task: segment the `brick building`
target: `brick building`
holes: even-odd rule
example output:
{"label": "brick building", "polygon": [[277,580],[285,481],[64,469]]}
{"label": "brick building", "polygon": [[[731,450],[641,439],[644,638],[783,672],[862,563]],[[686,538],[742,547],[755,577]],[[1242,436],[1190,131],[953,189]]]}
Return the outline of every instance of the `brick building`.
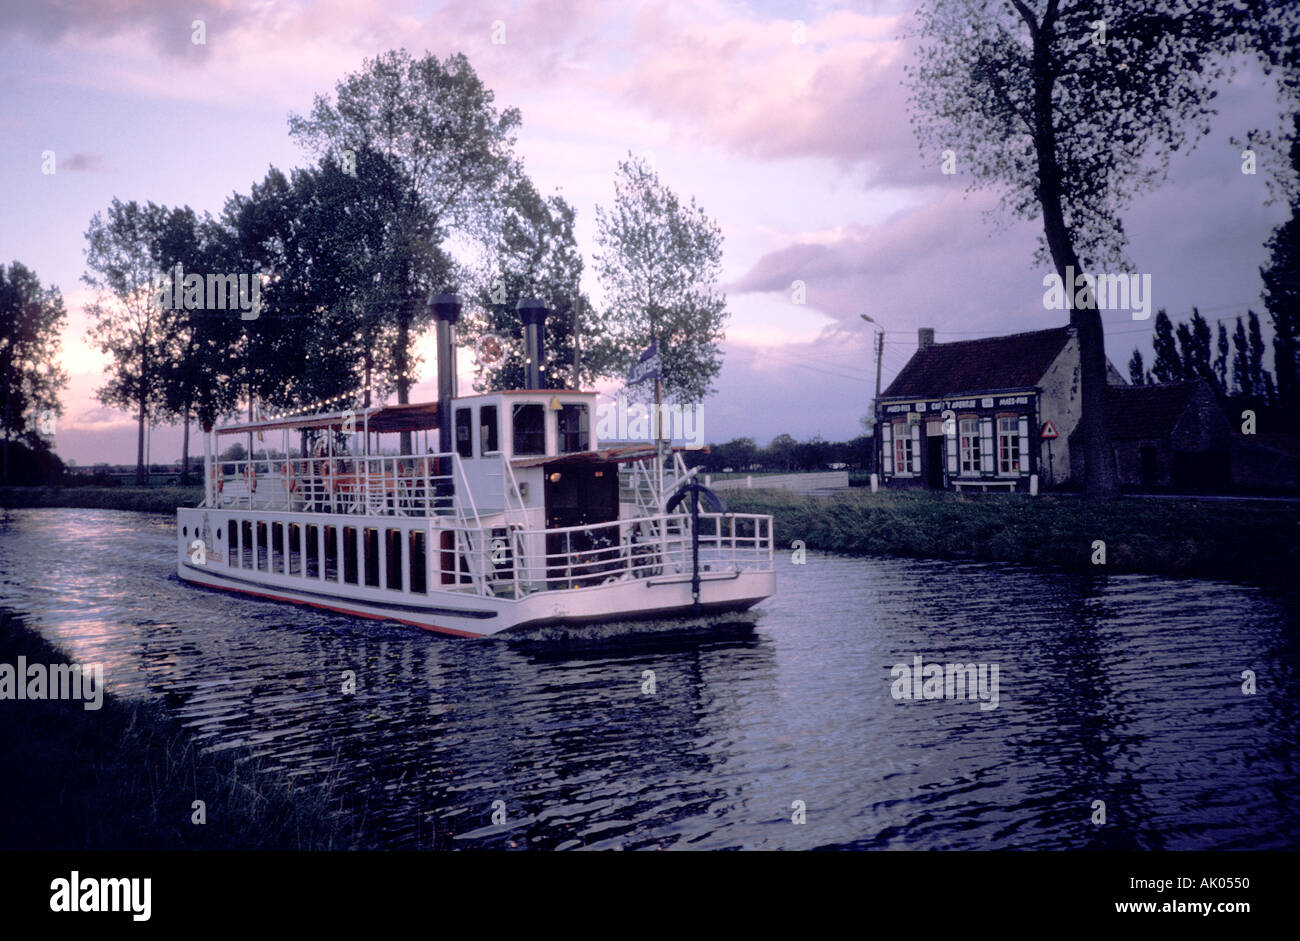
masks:
{"label": "brick building", "polygon": [[[1133,386],[1111,386],[1108,391],[1109,425],[1121,487],[1186,491],[1229,490],[1233,431],[1208,383],[1199,381]],[[1079,480],[1083,473],[1080,429],[1071,435],[1071,472]]]}
{"label": "brick building", "polygon": [[[932,328],[918,331],[918,350],[875,403],[877,455],[883,485],[896,488],[1029,490],[1031,477],[1037,477],[1044,488],[1068,482],[1076,444],[1070,442],[1081,412],[1079,351],[1074,329],[1067,327],[937,345]],[[1108,360],[1109,382],[1124,387],[1125,380]],[[1058,436],[1049,442],[1041,436],[1047,421]]]}

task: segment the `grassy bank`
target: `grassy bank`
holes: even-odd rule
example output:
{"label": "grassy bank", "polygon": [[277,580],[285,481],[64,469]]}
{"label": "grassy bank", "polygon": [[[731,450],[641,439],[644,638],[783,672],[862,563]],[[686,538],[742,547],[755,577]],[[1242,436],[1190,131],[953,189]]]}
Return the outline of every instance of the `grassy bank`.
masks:
{"label": "grassy bank", "polygon": [[[954,494],[849,492],[831,497],[804,497],[790,492],[754,491],[724,493],[729,510],[774,514],[777,543],[787,548],[792,540],[804,540],[806,547],[843,553],[1042,564],[1080,571],[1134,572],[1235,580],[1266,585],[1293,586],[1300,568],[1300,507],[1296,504],[1127,499],[1095,505],[1074,497],[992,495],[965,498]],[[1095,540],[1105,541],[1106,567],[1092,564]]]}
{"label": "grassy bank", "polygon": [[203,486],[188,487],[0,487],[0,508],[66,507],[128,510],[173,513],[178,506],[196,506],[203,497]]}
{"label": "grassy bank", "polygon": [[[159,849],[347,849],[358,845],[358,818],[343,808],[330,787],[290,789],[239,748],[213,753],[198,750],[191,735],[155,704],[133,704],[106,695],[100,710],[85,710],[83,701],[0,700],[0,849]],[[68,662],[67,658],[15,618],[0,613],[0,662],[15,666],[18,655],[45,665]],[[198,826],[191,821],[195,799],[205,801],[207,823]]]}

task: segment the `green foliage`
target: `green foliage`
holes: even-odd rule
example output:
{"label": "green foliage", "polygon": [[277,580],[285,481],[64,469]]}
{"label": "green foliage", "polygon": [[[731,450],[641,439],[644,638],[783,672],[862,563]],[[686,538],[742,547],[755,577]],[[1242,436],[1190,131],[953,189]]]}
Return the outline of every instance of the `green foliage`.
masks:
{"label": "green foliage", "polygon": [[[1278,398],[1283,411],[1294,417],[1300,410],[1300,195],[1292,206],[1292,217],[1276,229],[1266,245],[1269,255],[1269,265],[1260,272],[1265,286],[1264,295],[1274,333],[1274,365]],[[1300,172],[1300,137],[1291,151],[1293,163]]]}
{"label": "green foliage", "polygon": [[[918,135],[938,166],[938,152],[952,149],[972,188],[995,186],[1003,191],[1002,209],[1029,220],[1041,216],[1045,168],[1060,177],[1060,200],[1069,240],[1087,270],[1121,270],[1128,240],[1120,217],[1135,196],[1163,182],[1171,156],[1209,132],[1216,86],[1233,64],[1232,54],[1245,49],[1267,58],[1274,46],[1292,42],[1300,29],[1294,17],[1274,17],[1270,34],[1260,30],[1259,3],[1183,0],[1154,4],[1146,0],[1037,0],[927,0],[918,13],[922,42],[911,74]],[[1104,41],[1099,41],[1098,24],[1104,22]],[[1046,235],[1039,256],[1049,254]]]}
{"label": "green foliage", "polygon": [[626,377],[642,351],[654,340],[659,340],[666,397],[684,403],[701,403],[711,392],[720,367],[719,348],[727,315],[726,299],[719,286],[722,251],[721,230],[693,200],[685,206],[646,161],[630,154],[619,165],[615,180],[615,202],[610,208],[597,207],[597,243],[601,250],[594,263],[606,296],[606,308],[593,316],[593,330],[600,338],[592,350],[614,375]]}
{"label": "green foliage", "polygon": [[[504,360],[495,368],[483,368],[477,381],[483,389],[519,389],[525,386],[524,347],[521,322],[515,306],[523,298],[537,298],[548,308],[543,346],[543,382],[553,388],[573,387],[573,330],[575,314],[580,318],[579,333],[592,329],[587,319],[592,306],[580,288],[583,264],[574,233],[575,210],[559,195],[542,198],[529,179],[518,170],[505,194],[500,232],[474,277],[474,298],[477,303],[465,312],[460,336],[471,342],[489,333],[503,340]],[[579,341],[590,347],[582,352],[578,388],[607,370],[601,362],[597,337]]]}
{"label": "green foliage", "polygon": [[[729,511],[773,514],[777,541],[784,546],[799,538],[810,548],[859,555],[887,555],[1047,565],[1089,573],[1141,572],[1177,576],[1224,579],[1271,585],[1290,585],[1300,564],[1300,542],[1293,537],[1300,522],[1300,506],[1272,503],[1129,499],[1096,504],[1070,497],[989,494],[973,497],[942,493],[853,491],[832,497],[809,497],[779,491],[733,490],[726,493]],[[1106,567],[1091,564],[1091,543],[1099,538],[1107,543]]]}
{"label": "green foliage", "polygon": [[56,417],[62,411],[58,398],[59,391],[67,386],[67,373],[56,365],[61,345],[60,333],[67,319],[61,295],[56,287],[43,288],[37,276],[16,260],[6,269],[0,264],[0,426],[3,430],[3,456],[0,460],[0,480],[10,481],[10,441],[16,438],[38,452],[48,450],[41,438],[38,424],[41,413]]}

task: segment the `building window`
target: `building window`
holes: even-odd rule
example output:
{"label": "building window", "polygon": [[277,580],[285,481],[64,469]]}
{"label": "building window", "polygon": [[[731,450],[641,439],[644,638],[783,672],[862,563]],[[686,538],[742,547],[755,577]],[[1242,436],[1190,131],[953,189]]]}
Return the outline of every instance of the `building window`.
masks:
{"label": "building window", "polygon": [[491,405],[480,408],[480,456],[499,451],[497,411],[497,406]]}
{"label": "building window", "polygon": [[895,473],[899,475],[915,473],[919,471],[919,465],[917,451],[912,435],[906,423],[895,423],[894,432],[894,465]]}
{"label": "building window", "polygon": [[514,456],[529,455],[540,455],[545,453],[545,416],[544,407],[541,403],[515,404],[513,415],[513,452]]}
{"label": "building window", "polygon": [[473,458],[473,444],[471,436],[472,412],[470,408],[461,408],[456,410],[454,423],[457,454],[462,458]]}
{"label": "building window", "polygon": [[964,476],[978,476],[980,472],[980,443],[979,424],[978,419],[961,419],[959,425],[960,473]]}
{"label": "building window", "polygon": [[1021,453],[1020,448],[1019,419],[1016,417],[998,418],[997,444],[998,448],[998,475],[1018,475],[1020,470],[1020,463]]}
{"label": "building window", "polygon": [[563,404],[559,416],[560,453],[572,453],[586,451],[590,448],[588,408],[586,404]]}

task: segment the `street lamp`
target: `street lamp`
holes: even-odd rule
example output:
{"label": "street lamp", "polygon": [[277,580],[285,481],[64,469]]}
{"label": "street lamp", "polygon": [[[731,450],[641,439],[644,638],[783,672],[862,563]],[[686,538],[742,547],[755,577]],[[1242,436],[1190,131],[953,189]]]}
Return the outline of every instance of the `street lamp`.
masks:
{"label": "street lamp", "polygon": [[883,337],[885,332],[879,323],[867,314],[860,314],[861,319],[866,322],[875,325],[877,329],[877,362],[875,396],[878,400],[881,390],[881,376],[883,352]]}

